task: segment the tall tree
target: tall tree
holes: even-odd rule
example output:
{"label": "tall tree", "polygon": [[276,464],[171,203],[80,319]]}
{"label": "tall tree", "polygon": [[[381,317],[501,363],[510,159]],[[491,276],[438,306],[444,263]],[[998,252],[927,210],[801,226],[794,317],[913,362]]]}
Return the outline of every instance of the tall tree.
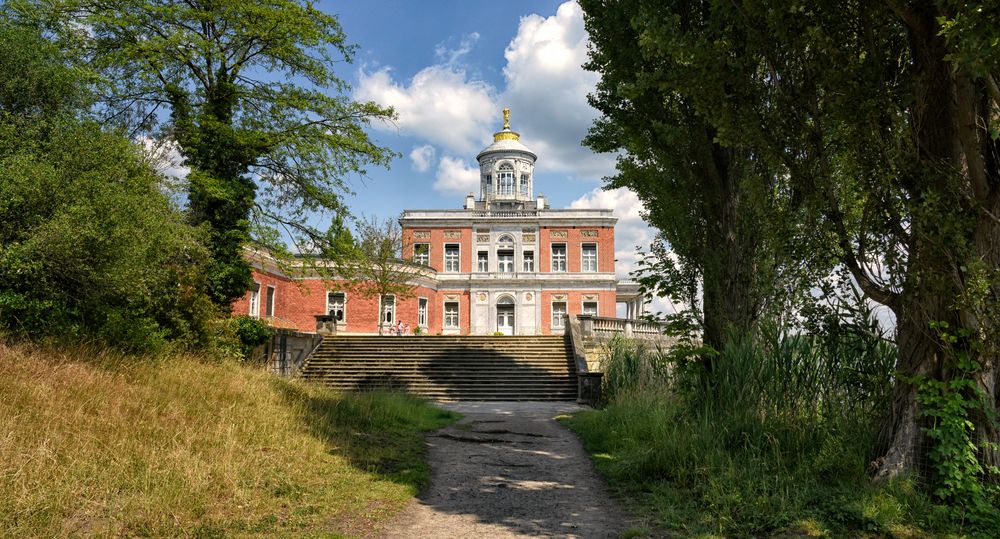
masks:
{"label": "tall tree", "polygon": [[232,0],[69,0],[41,4],[29,15],[59,22],[63,33],[81,41],[109,83],[103,104],[106,117],[135,131],[176,140],[192,171],[188,179],[188,204],[192,222],[208,226],[214,262],[208,276],[214,301],[223,306],[246,291],[251,275],[242,250],[251,239],[280,251],[281,233],[311,245],[325,236],[309,224],[312,211],[344,213],[341,195],[348,190],[345,179],[352,174],[364,173],[367,165],[388,165],[393,153],[372,143],[364,129],[369,122],[391,120],[393,112],[376,104],[355,102],[345,95],[348,86],[333,70],[338,60],[350,61],[354,52],[335,17],[319,11],[309,0],[266,0],[258,3]]}
{"label": "tall tree", "polygon": [[[657,228],[664,244],[653,250],[642,282],[663,294],[669,294],[699,310],[704,343],[720,351],[730,335],[747,333],[775,290],[768,284],[780,267],[780,238],[766,230],[774,215],[781,212],[780,200],[772,195],[779,189],[777,173],[750,148],[721,144],[718,128],[696,108],[687,93],[691,84],[684,67],[673,63],[668,44],[651,40],[647,28],[660,24],[681,36],[688,32],[722,39],[721,29],[713,27],[698,3],[585,0],[581,1],[592,46],[586,69],[601,73],[601,79],[589,102],[602,113],[584,143],[601,152],[624,151],[608,188],[624,187],[634,191],[645,204],[647,220]],[[737,95],[746,84],[729,89]],[[698,53],[708,57],[712,51],[708,47]]]}
{"label": "tall tree", "polygon": [[[973,3],[927,0],[845,3],[776,0],[763,2],[703,1],[681,6],[635,0],[606,1],[593,8],[626,9],[623,20],[639,34],[638,47],[661,53],[652,57],[669,65],[685,83],[672,86],[714,130],[721,145],[748,149],[779,168],[788,181],[785,193],[805,211],[793,227],[815,226],[828,241],[829,249],[870,298],[889,306],[897,317],[898,360],[893,397],[887,411],[877,465],[879,477],[923,470],[927,462],[962,478],[939,477],[947,495],[954,484],[969,485],[998,462],[996,417],[1000,398],[998,339],[1000,281],[1000,150],[997,131],[1000,118],[1000,7],[994,2]],[[701,28],[681,24],[688,11],[695,10],[708,22]],[[950,421],[935,420],[948,413]]]}

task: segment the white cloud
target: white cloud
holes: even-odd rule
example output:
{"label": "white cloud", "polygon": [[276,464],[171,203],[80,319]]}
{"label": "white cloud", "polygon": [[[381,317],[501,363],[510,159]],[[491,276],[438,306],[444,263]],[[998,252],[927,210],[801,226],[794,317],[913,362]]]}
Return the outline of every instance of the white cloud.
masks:
{"label": "white cloud", "polygon": [[507,84],[500,100],[512,109],[512,127],[524,134],[526,142],[540,157],[538,167],[542,170],[567,171],[586,178],[597,179],[614,171],[614,157],[596,154],[581,146],[581,141],[599,113],[587,103],[587,94],[593,91],[599,79],[599,74],[586,71],[580,66],[587,61],[588,37],[584,27],[582,9],[574,0],[561,4],[555,15],[550,17],[531,15],[522,18],[516,35],[506,48],[504,55],[507,62],[504,71]]}
{"label": "white cloud", "polygon": [[477,166],[467,166],[465,162],[458,158],[445,155],[439,161],[434,189],[441,192],[464,195],[470,192],[477,192],[479,188],[479,170]]}
{"label": "white cloud", "polygon": [[[484,146],[490,134],[490,124],[496,115],[492,87],[484,82],[469,80],[464,69],[448,65],[432,65],[421,70],[407,83],[401,84],[393,79],[390,68],[383,68],[371,73],[359,72],[360,81],[354,97],[361,100],[369,100],[394,107],[398,115],[398,128],[406,134],[414,135],[433,144],[464,155],[476,152]],[[388,129],[392,126],[380,126],[376,124],[376,128]]]}
{"label": "white cloud", "polygon": [[410,153],[409,156],[412,162],[411,165],[413,169],[419,172],[425,172],[430,169],[436,155],[436,151],[434,147],[430,145],[423,145],[419,146],[415,146]]}
{"label": "white cloud", "polygon": [[[656,232],[642,219],[643,205],[634,192],[623,188],[608,190],[597,188],[575,200],[568,206],[573,209],[612,209],[618,220],[615,229],[615,244],[616,272],[620,278],[627,278],[631,272],[638,268],[639,257],[636,250],[640,248],[647,250],[655,238]],[[675,313],[682,307],[673,305],[668,298],[653,298],[647,308],[647,312]]]}
{"label": "white cloud", "polygon": [[504,107],[512,108],[511,128],[523,134],[522,141],[539,156],[538,171],[568,172],[573,177],[595,180],[614,172],[614,156],[596,154],[580,144],[598,114],[587,102],[587,94],[593,91],[600,76],[580,67],[587,59],[588,38],[583,23],[583,11],[574,0],[561,4],[554,16],[529,15],[521,18],[517,32],[504,51],[506,64],[503,70],[506,83],[502,90],[473,77],[459,64],[480,37],[475,33],[463,36],[455,48],[440,43],[435,50],[438,63],[421,69],[409,82],[396,81],[390,68],[358,73],[360,81],[354,97],[393,106],[399,114],[398,126],[404,134],[416,136],[459,155],[473,155],[489,142],[491,133],[499,128],[499,110]]}
{"label": "white cloud", "polygon": [[462,36],[458,45],[456,48],[449,48],[445,42],[438,44],[435,48],[435,56],[438,61],[446,65],[456,65],[460,59],[471,51],[481,35],[477,32],[473,32]]}

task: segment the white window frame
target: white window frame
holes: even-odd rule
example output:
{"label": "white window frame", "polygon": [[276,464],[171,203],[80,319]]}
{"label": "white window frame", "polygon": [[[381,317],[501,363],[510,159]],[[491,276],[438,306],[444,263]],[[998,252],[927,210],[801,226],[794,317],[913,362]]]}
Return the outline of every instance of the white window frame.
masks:
{"label": "white window frame", "polygon": [[260,318],[260,297],[261,283],[254,281],[252,286],[249,291],[250,293],[248,315],[253,318]]}
{"label": "white window frame", "polygon": [[511,197],[515,195],[517,191],[516,182],[516,175],[513,166],[507,162],[499,166],[497,175],[498,179],[497,183],[499,196]]}
{"label": "white window frame", "polygon": [[489,251],[477,251],[477,272],[489,272]]}
{"label": "white window frame", "polygon": [[398,321],[396,316],[397,306],[396,296],[393,294],[387,294],[384,298],[392,298],[391,311],[391,321],[387,322],[385,318],[386,310],[386,306],[383,301],[383,299],[380,295],[379,302],[379,324],[383,326],[390,326],[395,325]]}
{"label": "white window frame", "polygon": [[[589,300],[585,301],[581,301],[581,314],[591,314],[594,316],[598,316],[600,311],[599,310],[599,302],[595,300]],[[594,304],[594,309],[593,313],[587,313],[586,305],[590,303]]]}
{"label": "white window frame", "polygon": [[265,298],[265,316],[269,318],[275,318],[276,296],[276,287],[272,285],[267,285],[267,292]]}
{"label": "white window frame", "polygon": [[[419,264],[427,266],[430,264],[431,248],[431,244],[423,242],[421,243],[415,243],[413,247],[413,262]],[[426,253],[418,255],[417,250],[419,246],[426,246]]]}
{"label": "white window frame", "polygon": [[[590,242],[581,244],[581,272],[593,273],[598,271],[598,248],[596,243],[588,243]],[[592,268],[588,268],[588,259],[587,252],[589,246],[593,248],[592,264],[593,262]]]}
{"label": "white window frame", "polygon": [[326,311],[327,315],[331,315],[331,311],[334,311],[333,306],[335,305],[331,300],[331,296],[340,294],[343,298],[342,303],[340,306],[342,313],[342,317],[338,321],[334,313],[334,322],[342,324],[347,324],[347,310],[346,312],[347,295],[346,291],[332,290],[327,290],[327,307]]}
{"label": "white window frame", "polygon": [[534,251],[523,251],[522,256],[523,272],[534,272],[535,268]]}
{"label": "white window frame", "polygon": [[[461,270],[461,244],[455,243],[449,243],[444,245],[444,271],[450,273],[459,273]],[[454,259],[455,265],[455,269],[450,269],[449,261],[449,252],[450,248],[454,248],[456,255]]]}
{"label": "white window frame", "polygon": [[427,297],[418,297],[417,326],[423,328],[427,328],[428,326],[427,321],[428,323],[429,302]]}
{"label": "white window frame", "polygon": [[497,250],[497,262],[498,264],[497,269],[498,273],[514,273],[515,252],[511,249]]}
{"label": "white window frame", "polygon": [[526,197],[529,195],[529,176],[526,174],[522,174],[520,178],[519,192],[521,196]]}
{"label": "white window frame", "polygon": [[[568,260],[568,250],[567,243],[550,243],[551,263],[551,272],[563,273],[568,271],[567,258]],[[558,258],[556,255],[556,249],[561,246],[562,253]],[[561,262],[561,269],[559,266],[558,262]]]}
{"label": "white window frame", "polygon": [[[568,301],[553,301],[550,308],[551,314],[551,326],[553,330],[565,330],[566,321],[569,315],[568,310]],[[563,316],[558,319],[556,317],[556,307],[559,303],[563,306]]]}
{"label": "white window frame", "polygon": [[[460,329],[460,302],[456,301],[445,301],[443,304],[443,329]],[[448,320],[449,314],[449,305],[455,305],[454,316],[455,320],[454,325],[450,325]]]}

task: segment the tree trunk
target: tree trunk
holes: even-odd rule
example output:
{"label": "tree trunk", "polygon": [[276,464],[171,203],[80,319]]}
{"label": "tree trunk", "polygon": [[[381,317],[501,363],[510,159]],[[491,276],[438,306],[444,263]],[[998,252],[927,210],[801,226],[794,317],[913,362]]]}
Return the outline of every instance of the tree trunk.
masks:
{"label": "tree trunk", "polygon": [[[740,167],[744,166],[734,154],[736,150],[724,148],[711,142],[711,166],[707,176],[713,184],[709,189],[706,198],[706,228],[703,276],[703,342],[717,351],[724,350],[731,336],[747,333],[755,319],[757,303],[752,282],[756,266],[754,259],[758,235],[748,226],[742,203],[743,198]],[[714,133],[708,132],[708,140],[714,139]]]}
{"label": "tree trunk", "polygon": [[[997,451],[986,449],[984,442],[998,442],[998,429],[992,419],[998,406],[997,324],[1000,258],[1000,229],[996,217],[1000,208],[996,144],[986,131],[990,115],[989,100],[983,100],[970,76],[947,60],[948,46],[937,21],[944,14],[928,2],[901,13],[908,28],[913,65],[915,103],[910,113],[918,164],[904,183],[911,195],[911,236],[904,292],[897,307],[898,377],[894,385],[890,406],[879,434],[883,455],[877,460],[876,479],[886,479],[902,473],[926,473],[929,444],[922,431],[921,411],[917,401],[917,389],[904,379],[920,376],[946,382],[964,374],[957,364],[963,355],[977,360],[983,367],[971,373],[984,397],[982,409],[970,411],[968,419],[973,423],[972,439],[980,448],[980,463],[997,464]],[[943,342],[937,331],[955,336],[955,342]],[[948,327],[936,331],[930,324],[944,321]],[[977,290],[978,279],[985,279],[986,285]]]}

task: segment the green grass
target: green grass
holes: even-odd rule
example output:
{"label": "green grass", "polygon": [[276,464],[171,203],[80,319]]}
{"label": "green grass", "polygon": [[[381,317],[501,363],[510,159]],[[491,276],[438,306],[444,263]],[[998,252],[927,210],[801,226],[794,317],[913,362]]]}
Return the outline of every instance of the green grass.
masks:
{"label": "green grass", "polygon": [[105,536],[260,536],[317,537],[378,534],[428,480],[422,433],[451,423],[456,416],[411,396],[385,393],[350,395],[275,377],[258,369],[189,356],[140,358],[84,347],[59,350],[0,343],[0,493],[0,537]]}
{"label": "green grass", "polygon": [[614,492],[638,515],[661,534],[680,537],[937,537],[976,535],[952,521],[946,508],[935,504],[913,479],[904,478],[884,485],[872,485],[867,468],[874,443],[873,426],[886,391],[891,352],[879,344],[853,352],[841,343],[822,343],[806,337],[764,333],[755,341],[742,341],[717,357],[714,387],[704,390],[696,363],[639,348],[633,343],[613,343],[606,356],[609,362],[630,363],[604,366],[612,375],[605,388],[614,397],[601,409],[581,412],[563,421],[577,433]]}

